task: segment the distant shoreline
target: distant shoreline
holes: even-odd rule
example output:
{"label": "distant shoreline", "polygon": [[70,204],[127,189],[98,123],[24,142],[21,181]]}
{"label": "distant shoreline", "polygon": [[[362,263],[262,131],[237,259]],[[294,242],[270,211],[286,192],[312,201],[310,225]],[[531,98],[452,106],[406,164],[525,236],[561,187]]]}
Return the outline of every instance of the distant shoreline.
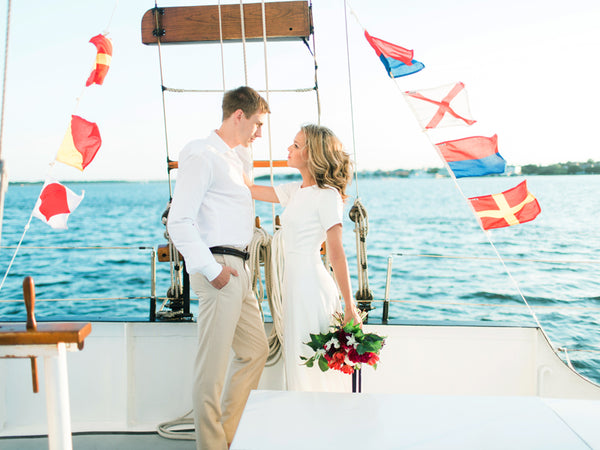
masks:
{"label": "distant shoreline", "polygon": [[[494,175],[487,175],[492,176],[561,175],[600,175],[600,161],[595,161],[589,160],[585,162],[572,162],[560,163],[543,166],[530,164],[521,166],[509,166],[504,174]],[[407,169],[359,171],[358,176],[362,178],[446,178],[450,176],[445,168],[427,168],[423,169]],[[168,180],[63,180],[64,183],[84,184],[97,183],[163,183]],[[285,174],[274,174],[273,179],[280,181],[289,181],[300,180],[300,173],[287,173]],[[43,184],[43,181],[9,181],[9,185],[30,185]],[[271,175],[267,174],[263,175],[257,176],[254,178],[261,181],[270,180]]]}

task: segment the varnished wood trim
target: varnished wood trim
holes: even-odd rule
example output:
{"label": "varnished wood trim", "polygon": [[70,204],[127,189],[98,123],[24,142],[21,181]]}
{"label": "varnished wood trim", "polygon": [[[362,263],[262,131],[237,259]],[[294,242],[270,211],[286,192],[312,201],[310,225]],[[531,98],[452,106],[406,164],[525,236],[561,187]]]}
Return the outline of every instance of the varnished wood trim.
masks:
{"label": "varnished wood trim", "polygon": [[[172,43],[183,43],[220,41],[219,12],[218,5],[206,5],[202,6],[176,7],[159,8],[158,23],[161,44]],[[281,40],[307,38],[311,35],[312,19],[310,10],[307,1],[265,2],[265,10],[266,32],[268,40]],[[223,39],[225,41],[242,39],[240,4],[235,4],[221,5],[221,16]],[[245,39],[249,41],[263,39],[262,19],[262,3],[257,3],[244,4],[244,23]],[[157,44],[157,36],[153,33],[157,28],[154,8],[147,11],[143,16],[141,25],[142,43],[147,44]]]}

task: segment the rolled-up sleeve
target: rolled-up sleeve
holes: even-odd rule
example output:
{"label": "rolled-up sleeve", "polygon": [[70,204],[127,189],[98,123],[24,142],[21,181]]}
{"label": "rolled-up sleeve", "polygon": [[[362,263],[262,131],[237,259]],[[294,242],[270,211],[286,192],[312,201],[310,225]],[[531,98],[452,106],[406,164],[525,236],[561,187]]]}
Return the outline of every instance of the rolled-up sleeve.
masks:
{"label": "rolled-up sleeve", "polygon": [[188,273],[202,273],[210,282],[220,274],[222,267],[212,255],[208,247],[201,237],[201,233],[197,223],[199,210],[205,195],[212,181],[213,173],[211,160],[199,152],[195,152],[188,146],[182,150],[179,160],[179,166],[175,189],[167,223],[167,230],[177,250],[183,255]]}

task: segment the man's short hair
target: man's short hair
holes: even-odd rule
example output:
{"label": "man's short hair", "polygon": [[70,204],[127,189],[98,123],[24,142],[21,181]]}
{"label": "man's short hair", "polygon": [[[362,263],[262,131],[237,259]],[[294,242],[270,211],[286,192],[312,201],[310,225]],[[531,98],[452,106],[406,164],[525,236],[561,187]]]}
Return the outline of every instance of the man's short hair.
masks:
{"label": "man's short hair", "polygon": [[265,99],[260,96],[257,91],[247,86],[242,86],[235,89],[227,91],[224,95],[222,104],[223,116],[223,120],[224,120],[231,116],[236,110],[241,109],[247,118],[258,112],[261,113],[270,113],[269,107]]}

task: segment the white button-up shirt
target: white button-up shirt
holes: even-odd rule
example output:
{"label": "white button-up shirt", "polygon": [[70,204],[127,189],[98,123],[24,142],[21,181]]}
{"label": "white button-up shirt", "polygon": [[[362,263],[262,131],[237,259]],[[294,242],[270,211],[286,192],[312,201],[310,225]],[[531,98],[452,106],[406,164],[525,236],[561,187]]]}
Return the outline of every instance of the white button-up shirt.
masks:
{"label": "white button-up shirt", "polygon": [[251,163],[248,149],[241,147],[231,148],[213,131],[206,139],[196,140],[187,144],[180,153],[176,184],[167,224],[169,234],[175,246],[184,257],[188,273],[202,273],[210,282],[219,275],[222,269],[210,252],[209,247],[222,246],[246,247],[251,242],[253,231],[253,211],[251,195],[243,179],[243,172],[248,173]]}

